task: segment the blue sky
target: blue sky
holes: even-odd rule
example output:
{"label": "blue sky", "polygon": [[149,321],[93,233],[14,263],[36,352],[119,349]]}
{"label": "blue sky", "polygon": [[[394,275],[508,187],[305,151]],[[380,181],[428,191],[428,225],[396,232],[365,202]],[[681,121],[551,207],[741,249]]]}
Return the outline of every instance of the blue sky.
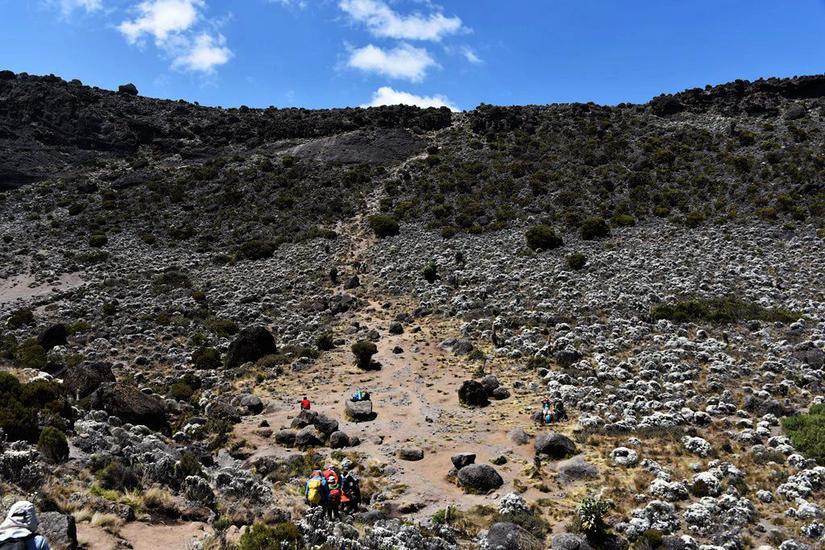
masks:
{"label": "blue sky", "polygon": [[402,102],[470,109],[481,103],[520,104],[585,101],[609,104],[646,101],[659,93],[759,76],[789,76],[825,72],[825,0],[764,1],[760,0],[569,0],[233,0],[0,0],[0,68],[36,74],[52,73],[109,89],[133,81],[144,95],[196,101],[209,105],[333,107]]}

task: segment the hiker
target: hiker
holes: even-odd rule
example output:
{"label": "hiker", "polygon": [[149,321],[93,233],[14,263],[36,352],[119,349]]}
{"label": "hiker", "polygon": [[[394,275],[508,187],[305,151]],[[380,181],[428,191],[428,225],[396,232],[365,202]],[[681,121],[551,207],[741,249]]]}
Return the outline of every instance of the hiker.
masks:
{"label": "hiker", "polygon": [[304,396],[300,403],[301,410],[310,410],[311,408],[311,404],[307,396]]}
{"label": "hiker", "polygon": [[361,499],[359,480],[352,471],[344,471],[342,479],[342,506],[344,506],[352,513],[357,512]]}
{"label": "hiker", "polygon": [[370,394],[366,390],[358,388],[353,394],[350,400],[354,402],[365,401],[370,400]]}
{"label": "hiker", "polygon": [[305,498],[308,504],[313,507],[317,506],[321,506],[326,509],[329,498],[329,491],[326,479],[319,470],[314,470],[307,481],[305,488]]}
{"label": "hiker", "polygon": [[333,518],[340,520],[340,508],[342,492],[340,477],[331,465],[327,465],[322,473],[327,483],[329,497],[326,509],[327,516],[331,521]]}
{"label": "hiker", "polygon": [[560,400],[555,402],[554,407],[553,415],[556,421],[559,422],[568,418],[564,406],[563,402]]}
{"label": "hiker", "polygon": [[27,501],[17,501],[9,510],[5,520],[0,525],[0,550],[49,550],[49,544],[43,536],[36,533],[39,523],[34,505]]}

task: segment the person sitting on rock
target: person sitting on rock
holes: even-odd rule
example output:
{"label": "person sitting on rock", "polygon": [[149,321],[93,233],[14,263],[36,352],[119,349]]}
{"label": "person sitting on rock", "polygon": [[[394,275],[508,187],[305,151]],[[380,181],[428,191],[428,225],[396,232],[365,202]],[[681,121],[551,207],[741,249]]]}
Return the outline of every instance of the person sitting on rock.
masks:
{"label": "person sitting on rock", "polygon": [[0,550],[49,550],[49,544],[43,536],[36,533],[39,523],[34,505],[27,501],[17,501],[9,510],[5,520],[0,525]]}
{"label": "person sitting on rock", "polygon": [[310,410],[311,408],[311,403],[307,397],[308,396],[304,396],[300,403],[301,410]]}

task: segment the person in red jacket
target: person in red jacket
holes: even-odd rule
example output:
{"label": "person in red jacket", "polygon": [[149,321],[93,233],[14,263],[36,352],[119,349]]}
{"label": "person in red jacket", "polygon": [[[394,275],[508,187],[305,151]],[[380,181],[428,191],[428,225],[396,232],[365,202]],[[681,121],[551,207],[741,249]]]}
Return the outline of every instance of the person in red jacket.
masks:
{"label": "person in red jacket", "polygon": [[302,400],[300,402],[301,410],[310,410],[311,406],[310,402],[306,396],[304,396]]}

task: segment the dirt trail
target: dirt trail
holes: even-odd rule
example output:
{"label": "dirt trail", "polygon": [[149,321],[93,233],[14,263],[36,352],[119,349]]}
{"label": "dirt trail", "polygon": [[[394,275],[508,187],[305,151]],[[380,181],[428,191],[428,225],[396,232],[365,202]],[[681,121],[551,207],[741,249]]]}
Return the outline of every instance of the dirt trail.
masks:
{"label": "dirt trail", "polygon": [[[353,292],[367,305],[341,318],[335,335],[341,334],[355,323],[380,332],[376,359],[382,366],[381,370],[365,372],[354,366],[349,344],[357,338],[349,335],[346,344],[322,355],[310,370],[286,373],[279,381],[275,390],[255,390],[268,406],[264,414],[248,418],[236,428],[235,434],[253,444],[256,450],[249,462],[263,456],[287,456],[297,451],[278,446],[272,438],[261,435],[259,425],[263,417],[274,431],[288,427],[298,411],[298,402],[304,394],[313,402],[313,409],[338,420],[340,429],[350,436],[359,436],[361,445],[343,451],[367,454],[372,461],[389,464],[396,471],[389,476],[400,494],[395,500],[399,505],[414,504],[412,517],[424,517],[449,504],[464,508],[491,501],[489,496],[467,495],[445,477],[452,467],[451,456],[460,452],[476,453],[476,463],[488,463],[493,458],[505,454],[508,463],[495,467],[506,481],[498,493],[512,492],[514,478],[524,479],[533,459],[532,445],[516,445],[509,440],[508,431],[518,427],[533,431],[529,415],[535,405],[533,398],[513,391],[511,397],[482,409],[469,409],[459,405],[457,391],[463,381],[472,378],[479,363],[457,357],[438,346],[444,339],[460,336],[457,321],[426,317],[406,326],[402,335],[390,335],[387,329],[398,313],[410,313],[417,304],[405,299],[386,301],[371,292],[368,252],[373,240],[362,215],[348,223],[339,225],[339,240],[348,240],[338,266],[348,266],[359,274],[362,286]],[[345,419],[345,402],[356,388],[366,388],[371,394],[377,418],[372,422],[355,423]],[[418,447],[424,450],[424,460],[412,462],[396,459],[397,450],[406,447]],[[368,213],[376,212],[383,188],[379,185],[368,199]],[[495,372],[503,384],[510,386],[509,372]],[[531,499],[546,496],[531,488],[524,496]],[[393,353],[395,347],[403,348],[403,353]]]}

